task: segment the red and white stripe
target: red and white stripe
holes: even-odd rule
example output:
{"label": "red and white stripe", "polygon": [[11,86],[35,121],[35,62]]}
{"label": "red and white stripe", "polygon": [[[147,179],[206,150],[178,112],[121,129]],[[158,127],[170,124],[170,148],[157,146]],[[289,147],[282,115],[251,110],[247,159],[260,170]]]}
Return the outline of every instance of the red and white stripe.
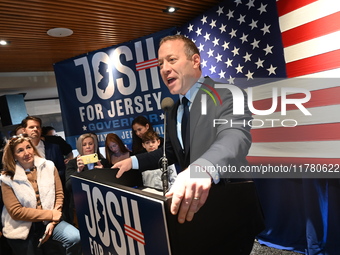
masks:
{"label": "red and white stripe", "polygon": [[139,71],[147,69],[154,67],[157,67],[158,65],[158,59],[156,58],[153,59],[137,63],[136,66],[136,70]]}
{"label": "red and white stripe", "polygon": [[138,242],[144,245],[145,245],[144,234],[141,232],[125,224],[124,225],[125,234],[133,239]]}
{"label": "red and white stripe", "polygon": [[[272,103],[272,87],[293,87],[306,89],[311,92],[311,99],[303,105],[312,115],[307,117],[296,107],[287,108],[287,115],[282,116],[278,106],[277,111],[269,116],[262,116],[254,115],[254,119],[296,119],[299,124],[295,127],[283,127],[279,125],[267,125],[252,128],[253,142],[248,158],[250,164],[269,163],[273,164],[340,163],[340,1],[328,0],[277,0],[280,27],[282,35],[287,72],[288,80],[263,85],[253,88],[255,109],[269,109]],[[305,95],[291,94],[291,98],[298,98]]]}

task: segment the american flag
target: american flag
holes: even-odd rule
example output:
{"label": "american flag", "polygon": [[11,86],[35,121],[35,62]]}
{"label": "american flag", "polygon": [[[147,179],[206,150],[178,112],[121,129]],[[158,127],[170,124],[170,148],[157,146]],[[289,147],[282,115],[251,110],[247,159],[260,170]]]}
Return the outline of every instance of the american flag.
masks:
{"label": "american flag", "polygon": [[[247,158],[251,164],[258,164],[269,163],[275,164],[340,163],[340,29],[340,1],[334,0],[280,0],[276,1],[260,0],[237,0],[235,1],[226,1],[220,4],[179,28],[178,33],[186,36],[193,40],[199,48],[201,55],[203,75],[207,75],[216,80],[239,86],[245,89],[253,87],[253,104],[256,109],[269,109],[272,104],[272,92],[273,88],[291,87],[310,91],[311,99],[303,105],[312,115],[307,117],[296,107],[287,107],[287,115],[283,116],[279,103],[275,112],[268,116],[253,115],[255,119],[294,119],[298,124],[294,127],[286,127],[279,122],[269,123],[262,126],[252,128],[253,143]],[[294,98],[303,98],[305,94],[293,92],[287,97]]]}

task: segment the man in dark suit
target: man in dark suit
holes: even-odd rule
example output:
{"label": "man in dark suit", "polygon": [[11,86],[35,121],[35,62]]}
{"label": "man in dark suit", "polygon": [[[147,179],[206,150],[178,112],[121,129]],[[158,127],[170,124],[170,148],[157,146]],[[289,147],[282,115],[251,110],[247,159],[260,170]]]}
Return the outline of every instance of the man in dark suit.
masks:
{"label": "man in dark suit", "polygon": [[42,129],[42,134],[41,136],[42,140],[46,141],[46,142],[55,144],[59,145],[61,151],[64,158],[64,161],[65,165],[72,159],[74,158],[71,145],[66,142],[62,137],[58,136],[54,127],[50,126],[43,126]]}
{"label": "man in dark suit", "polygon": [[[202,77],[199,52],[196,46],[191,40],[179,35],[164,37],[160,44],[158,55],[161,77],[172,94],[179,94],[179,101],[169,110],[167,128],[166,153],[169,163],[178,162],[182,170],[179,174],[175,182],[166,196],[172,197],[171,214],[178,214],[178,222],[192,221],[195,214],[200,210],[207,200],[212,185],[219,185],[233,182],[232,172],[222,171],[223,167],[233,167],[237,169],[246,164],[246,156],[251,145],[250,127],[246,124],[253,118],[246,105],[243,115],[233,115],[233,98],[229,89],[214,89],[215,82],[209,78]],[[237,228],[225,231],[243,232],[241,237],[229,242],[228,237],[232,238],[232,234],[226,234],[226,244],[217,249],[212,247],[216,244],[211,244],[213,254],[250,254],[255,235],[262,230],[262,221],[253,228],[245,225],[245,221],[239,223]],[[151,153],[138,155],[117,163],[112,167],[120,169],[116,177],[120,177],[124,172],[133,168],[143,170],[157,168],[159,159],[163,156],[162,148]],[[215,105],[212,99],[206,101],[207,114],[201,114],[201,96],[204,92],[199,88],[209,89],[220,96],[222,104]],[[190,130],[190,134],[182,135],[182,117],[185,112],[184,98],[189,99],[190,123],[186,130]],[[226,120],[228,124],[214,125],[215,119]],[[246,94],[243,94],[243,105],[245,105]],[[230,205],[230,210],[234,210],[235,205]],[[261,221],[261,216],[255,219]],[[207,218],[215,216],[206,215]]]}

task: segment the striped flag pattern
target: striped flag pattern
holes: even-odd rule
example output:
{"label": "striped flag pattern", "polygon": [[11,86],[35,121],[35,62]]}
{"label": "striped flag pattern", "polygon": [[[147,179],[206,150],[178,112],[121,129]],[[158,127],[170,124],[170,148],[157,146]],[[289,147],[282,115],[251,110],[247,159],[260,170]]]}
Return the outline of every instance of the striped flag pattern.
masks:
{"label": "striped flag pattern", "polygon": [[[326,0],[280,0],[276,1],[252,0],[237,0],[227,1],[208,11],[179,29],[178,33],[182,33],[193,40],[200,49],[203,74],[223,82],[236,85],[246,89],[252,87],[254,108],[263,110],[271,108],[274,87],[278,89],[278,105],[274,113],[268,116],[253,115],[254,119],[262,120],[264,124],[252,127],[253,143],[248,155],[249,164],[340,164],[340,34],[340,1]],[[280,92],[283,87],[291,87],[299,91],[308,90],[311,95],[311,99],[302,105],[312,114],[310,116],[303,114],[301,110],[294,105],[287,105],[287,115],[282,115],[280,104],[281,100]],[[304,98],[306,94],[292,91],[286,98]],[[296,120],[297,125],[293,127],[286,127],[284,120]],[[265,119],[276,119],[271,122]]]}
{"label": "striped flag pattern", "polygon": [[[304,105],[313,116],[301,116],[299,111],[290,108],[286,117],[298,119],[299,123],[295,128],[286,128],[282,127],[253,129],[253,145],[248,158],[253,163],[265,162],[274,163],[318,164],[340,164],[340,149],[340,126],[340,54],[340,2],[327,0],[310,0],[290,1],[278,0],[277,5],[278,15],[286,65],[287,78],[295,78],[288,84],[297,88],[307,88],[311,93],[311,100]],[[262,90],[266,90],[269,86],[281,86],[277,83],[261,86],[256,104],[260,105],[266,102],[267,98],[261,96]]]}

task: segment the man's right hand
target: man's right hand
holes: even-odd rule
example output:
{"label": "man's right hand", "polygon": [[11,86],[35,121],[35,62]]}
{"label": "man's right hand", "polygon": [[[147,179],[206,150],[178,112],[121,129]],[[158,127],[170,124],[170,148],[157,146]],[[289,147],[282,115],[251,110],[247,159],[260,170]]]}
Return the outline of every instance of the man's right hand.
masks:
{"label": "man's right hand", "polygon": [[190,175],[190,170],[187,169],[179,173],[174,183],[169,192],[164,195],[167,197],[172,197],[172,200],[170,210],[173,215],[178,215],[178,222],[183,223],[186,221],[191,221],[194,216],[205,203],[208,197],[209,191],[211,187],[211,178],[207,173],[205,178],[192,178]]}
{"label": "man's right hand", "polygon": [[120,178],[123,174],[125,172],[129,171],[132,167],[132,160],[131,158],[127,158],[127,159],[120,161],[114,164],[111,168],[118,168],[119,170],[116,175],[117,178]]}

